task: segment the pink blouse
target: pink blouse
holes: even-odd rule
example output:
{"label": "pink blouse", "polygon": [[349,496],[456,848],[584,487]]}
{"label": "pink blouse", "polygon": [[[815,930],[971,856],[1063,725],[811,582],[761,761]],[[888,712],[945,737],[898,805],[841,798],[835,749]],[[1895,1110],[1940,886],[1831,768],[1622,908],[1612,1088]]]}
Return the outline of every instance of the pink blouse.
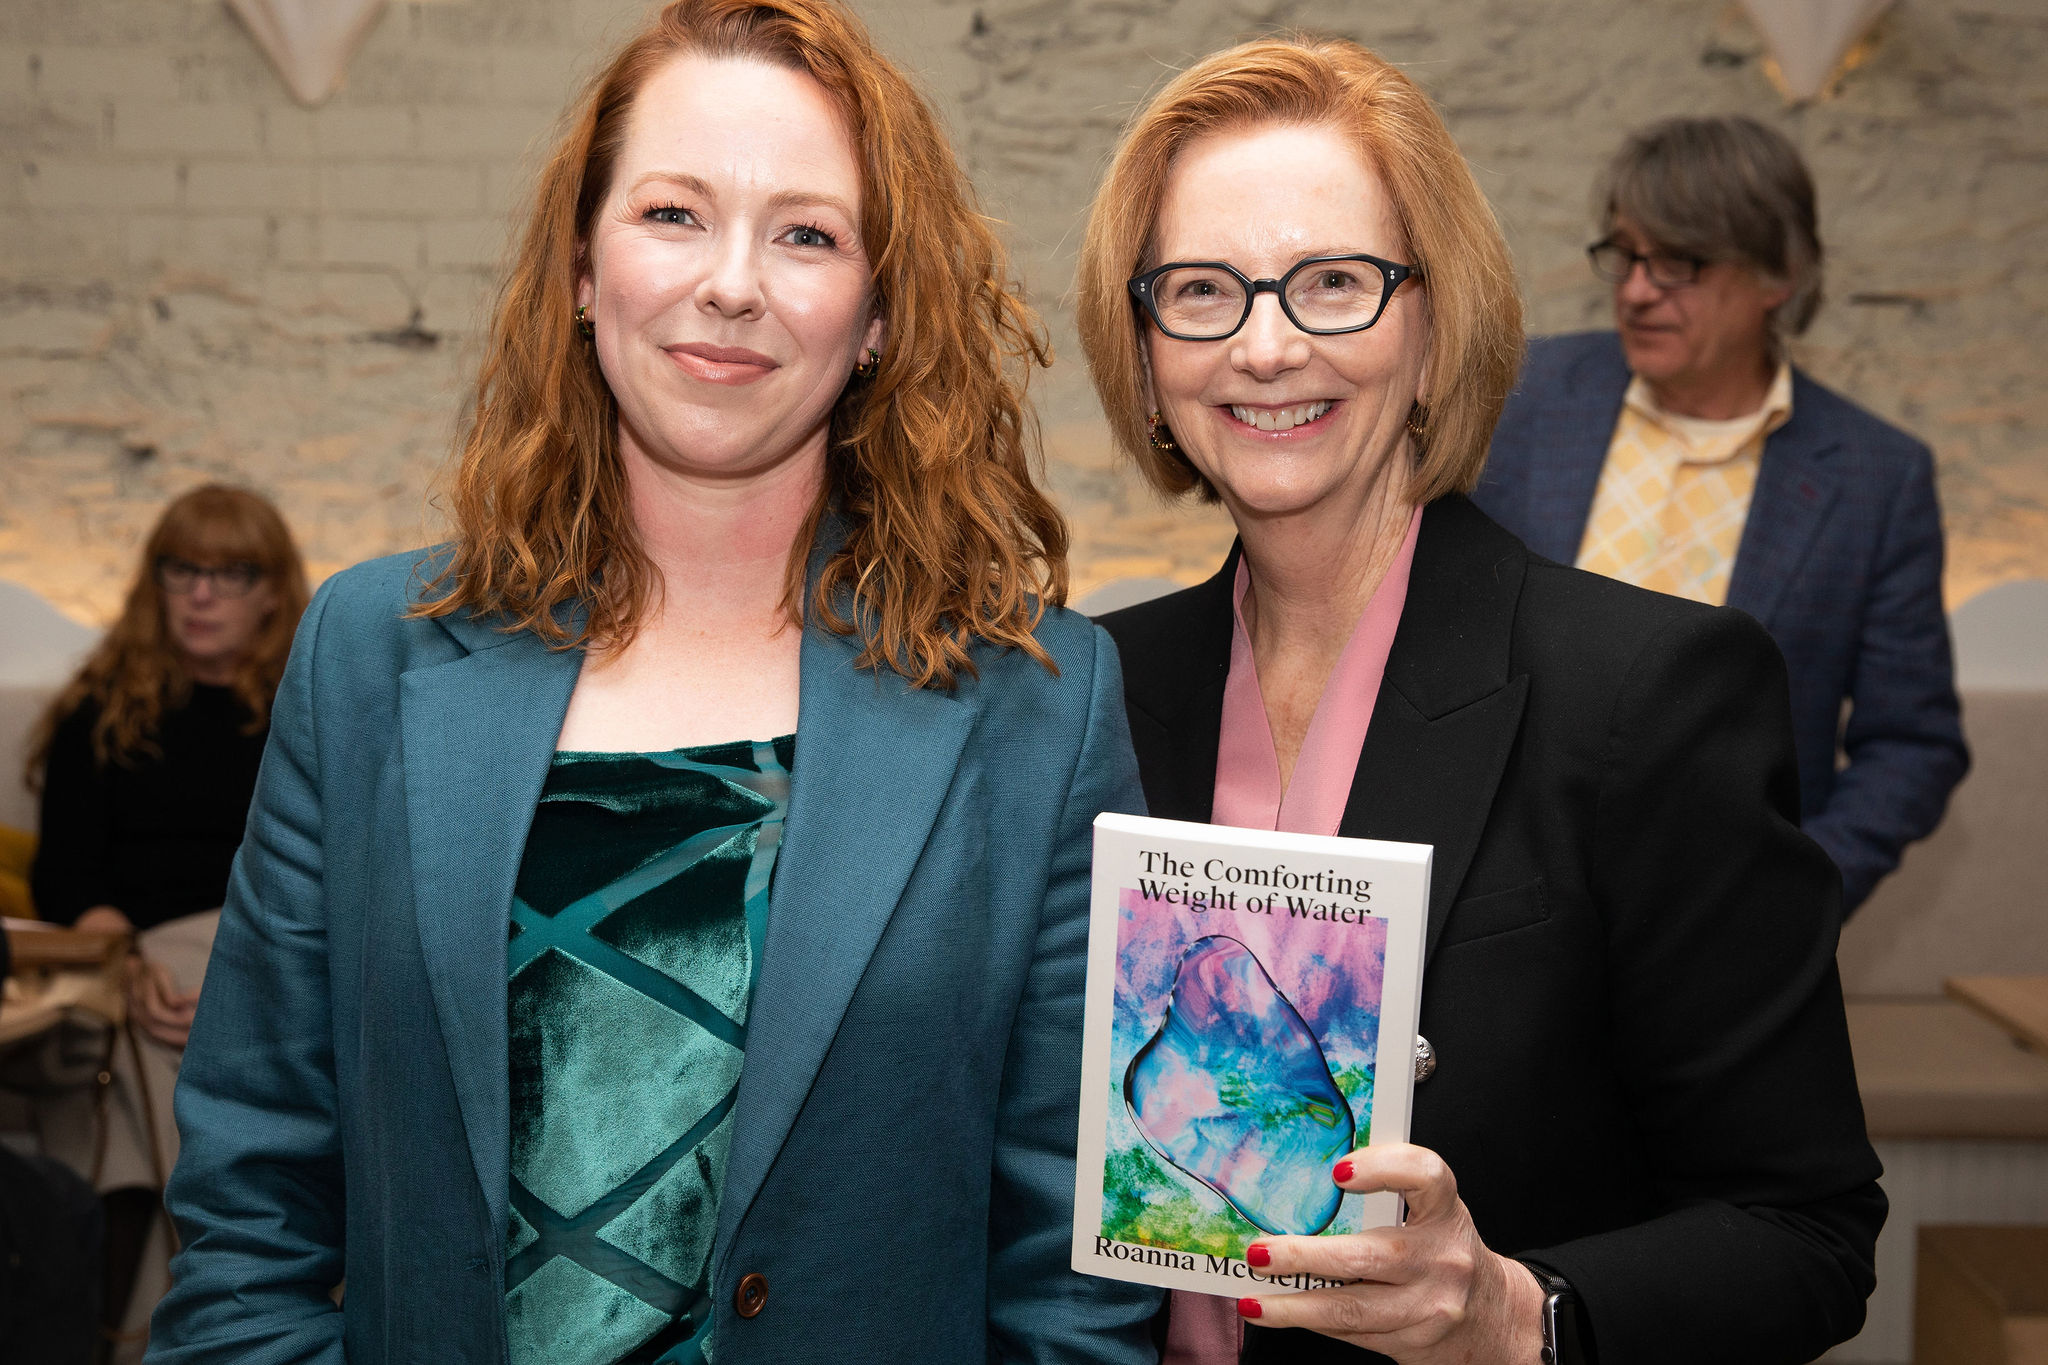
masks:
{"label": "pink blouse", "polygon": [[1421,514],[1419,506],[1412,515],[1400,550],[1359,619],[1326,684],[1308,728],[1289,786],[1283,794],[1276,751],[1241,607],[1250,580],[1244,559],[1238,564],[1233,605],[1233,641],[1224,697],[1211,822],[1241,827],[1327,835],[1337,834],[1405,600]]}
{"label": "pink blouse", "polygon": [[[1241,827],[1327,835],[1337,834],[1406,597],[1422,511],[1418,506],[1411,517],[1401,549],[1357,623],[1320,696],[1288,786],[1282,791],[1278,759],[1240,606],[1250,581],[1246,563],[1240,558],[1235,581],[1233,642],[1224,696],[1211,822]],[[1230,1298],[1178,1291],[1173,1294],[1163,1365],[1236,1365],[1242,1348],[1242,1320]]]}

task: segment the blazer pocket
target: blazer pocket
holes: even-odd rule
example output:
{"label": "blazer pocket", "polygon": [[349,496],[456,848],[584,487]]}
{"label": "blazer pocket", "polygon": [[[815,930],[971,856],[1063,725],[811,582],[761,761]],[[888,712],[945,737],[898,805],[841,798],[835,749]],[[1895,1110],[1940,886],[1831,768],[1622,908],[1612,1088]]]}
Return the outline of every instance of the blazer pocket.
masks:
{"label": "blazer pocket", "polygon": [[1542,877],[1524,885],[1453,902],[1439,947],[1445,947],[1500,935],[1546,922],[1549,916]]}

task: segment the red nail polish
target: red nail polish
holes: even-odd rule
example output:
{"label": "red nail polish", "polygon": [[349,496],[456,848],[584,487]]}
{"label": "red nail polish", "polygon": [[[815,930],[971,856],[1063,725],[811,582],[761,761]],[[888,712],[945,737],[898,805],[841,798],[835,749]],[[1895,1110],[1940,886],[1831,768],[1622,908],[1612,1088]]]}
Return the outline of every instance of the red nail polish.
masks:
{"label": "red nail polish", "polygon": [[1332,1177],[1335,1182],[1341,1184],[1348,1181],[1353,1177],[1354,1171],[1353,1163],[1348,1159],[1337,1162],[1332,1169]]}
{"label": "red nail polish", "polygon": [[1251,1266],[1261,1268],[1269,1266],[1271,1260],[1269,1247],[1255,1243],[1248,1247],[1246,1254],[1247,1263]]}
{"label": "red nail polish", "polygon": [[1241,1317],[1248,1319],[1257,1319],[1263,1314],[1259,1299],[1246,1297],[1239,1300],[1237,1306]]}

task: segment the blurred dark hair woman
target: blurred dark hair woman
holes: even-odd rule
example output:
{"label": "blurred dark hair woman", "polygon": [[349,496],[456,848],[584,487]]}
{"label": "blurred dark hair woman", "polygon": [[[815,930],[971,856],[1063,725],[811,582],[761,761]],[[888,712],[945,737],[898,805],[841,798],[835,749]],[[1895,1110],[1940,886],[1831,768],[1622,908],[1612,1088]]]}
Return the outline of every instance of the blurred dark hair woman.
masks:
{"label": "blurred dark hair woman", "polygon": [[1155,488],[1220,500],[1238,527],[1239,544],[1210,582],[1106,617],[1122,655],[1133,738],[1152,814],[1254,827],[1429,843],[1435,849],[1421,1020],[1434,1065],[1416,1089],[1410,1144],[1371,1145],[1332,1166],[1339,1186],[1403,1194],[1405,1225],[1351,1236],[1259,1238],[1246,1260],[1274,1275],[1315,1274],[1342,1286],[1240,1302],[1175,1294],[1164,1333],[1170,1364],[1260,1361],[1555,1362],[1805,1362],[1856,1331],[1884,1206],[1858,1102],[1834,960],[1841,883],[1824,853],[1800,832],[1783,660],[1753,619],[1616,584],[1536,557],[1468,501],[1515,370],[1521,316],[1508,251],[1484,197],[1430,101],[1399,69],[1351,42],[1263,40],[1208,57],[1169,83],[1131,123],[1096,199],[1080,269],[1082,338],[1112,427]]}
{"label": "blurred dark hair woman", "polygon": [[49,1146],[95,1175],[108,1209],[106,1314],[119,1324],[135,1280],[165,1171],[178,1153],[170,1102],[214,931],[249,810],[274,696],[307,595],[305,573],[288,527],[269,501],[245,489],[210,483],[172,500],[148,536],[123,612],[44,716],[31,744],[27,778],[41,787],[40,831],[30,883],[39,916],[78,928],[135,934],[129,979],[129,1014],[142,1037],[115,1052],[114,1080],[102,1115],[83,1113],[77,1094],[49,1101],[39,1116]]}

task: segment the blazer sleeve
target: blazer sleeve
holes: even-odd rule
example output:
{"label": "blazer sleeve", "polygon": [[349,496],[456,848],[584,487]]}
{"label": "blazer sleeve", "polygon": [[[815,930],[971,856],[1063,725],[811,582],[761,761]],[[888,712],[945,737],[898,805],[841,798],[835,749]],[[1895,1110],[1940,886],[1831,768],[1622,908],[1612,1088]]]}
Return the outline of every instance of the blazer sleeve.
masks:
{"label": "blazer sleeve", "polygon": [[321,623],[330,599],[331,579],[303,617],[277,697],[245,840],[237,856],[174,1102],[183,1147],[166,1196],[184,1246],[172,1265],[173,1287],[154,1313],[147,1361],[152,1365],[194,1365],[231,1359],[247,1365],[343,1361],[342,1316],[330,1294],[343,1277],[343,1178],[327,970],[317,706],[314,689]]}
{"label": "blazer sleeve", "polygon": [[63,718],[52,735],[44,772],[39,813],[39,836],[31,871],[31,894],[38,914],[45,920],[70,926],[88,909],[113,902],[107,877],[110,824],[105,775],[93,756],[91,733],[99,712],[88,701]]}
{"label": "blazer sleeve", "polygon": [[1616,1067],[1664,1213],[1634,1226],[1523,1254],[1567,1277],[1581,1293],[1603,1361],[1802,1363],[1856,1332],[1874,1279],[1874,1246],[1886,1207],[1857,1092],[1835,959],[1839,925],[1838,879],[1823,852],[1798,829],[1796,772],[1783,661],[1763,629],[1736,611],[1722,610],[1681,615],[1639,654],[1622,684],[1607,738],[1607,759],[1592,832],[1593,889],[1609,943],[1611,1035]]}
{"label": "blazer sleeve", "polygon": [[1161,1296],[1147,1287],[1077,1274],[1070,1267],[1080,1062],[1094,818],[1104,811],[1143,813],[1145,808],[1123,708],[1121,676],[1115,649],[1101,628],[1089,629],[1094,649],[1086,678],[1088,709],[1084,733],[1065,775],[1065,796],[1053,842],[1035,954],[1012,1030],[998,1106],[993,1167],[987,1300],[992,1359],[1048,1365],[1084,1362],[1156,1362],[1147,1326]]}
{"label": "blazer sleeve", "polygon": [[1890,505],[1862,612],[1849,688],[1850,713],[1841,741],[1846,760],[1823,809],[1807,821],[1806,830],[1832,857],[1843,875],[1845,914],[1853,912],[1898,862],[1905,846],[1932,833],[1969,764],[1954,684],[1951,648],[1942,598],[1943,538],[1930,451],[1913,441],[1907,473]]}

